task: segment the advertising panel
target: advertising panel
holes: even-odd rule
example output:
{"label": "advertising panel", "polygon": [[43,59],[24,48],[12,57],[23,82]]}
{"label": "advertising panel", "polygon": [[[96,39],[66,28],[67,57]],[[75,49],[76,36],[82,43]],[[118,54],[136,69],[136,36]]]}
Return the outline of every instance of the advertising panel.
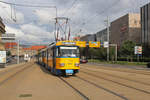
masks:
{"label": "advertising panel", "polygon": [[76,41],[76,45],[80,47],[86,47],[86,41]]}
{"label": "advertising panel", "polygon": [[134,53],[137,54],[142,54],[142,46],[135,46],[134,50],[135,48]]}
{"label": "advertising panel", "polygon": [[100,47],[100,42],[96,42],[90,41],[89,43],[89,47],[101,48]]}
{"label": "advertising panel", "polygon": [[6,63],[6,51],[0,51],[0,63]]}

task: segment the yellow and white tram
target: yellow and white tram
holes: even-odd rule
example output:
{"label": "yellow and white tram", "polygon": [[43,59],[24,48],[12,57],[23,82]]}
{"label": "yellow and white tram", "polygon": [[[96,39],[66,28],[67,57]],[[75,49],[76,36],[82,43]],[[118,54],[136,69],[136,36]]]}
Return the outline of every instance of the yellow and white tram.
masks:
{"label": "yellow and white tram", "polygon": [[48,47],[39,51],[37,56],[38,58],[38,63],[39,63],[44,66],[54,74],[57,75],[74,75],[79,72],[80,67],[79,65],[80,61],[79,54],[80,54],[79,50],[79,46],[76,45],[76,42],[70,41],[58,41],[60,42],[50,44]]}

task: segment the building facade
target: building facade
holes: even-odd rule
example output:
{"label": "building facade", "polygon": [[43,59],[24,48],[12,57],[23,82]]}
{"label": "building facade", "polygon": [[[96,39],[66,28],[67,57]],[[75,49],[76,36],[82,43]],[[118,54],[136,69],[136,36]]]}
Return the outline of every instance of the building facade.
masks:
{"label": "building facade", "polygon": [[[5,30],[5,26],[1,17],[0,18],[0,37],[3,37],[2,36],[3,33],[4,35],[6,31]],[[4,43],[3,43],[1,38],[0,39],[0,50],[5,50],[5,48]]]}
{"label": "building facade", "polygon": [[107,41],[107,28],[104,29],[96,33],[96,39],[98,42],[99,40],[101,44],[103,44],[105,40],[106,41]]}
{"label": "building facade", "polygon": [[114,44],[118,44],[116,45],[120,46],[124,43],[123,42],[127,40],[132,41],[138,44],[140,43],[140,38],[141,34],[140,36],[141,30],[141,23],[140,14],[131,13],[126,15],[125,15],[116,20],[112,22],[111,21],[110,30],[110,43]]}
{"label": "building facade", "polygon": [[141,31],[142,29],[141,34],[141,43],[142,43],[144,47],[149,47],[150,49],[150,3],[148,4],[144,5],[146,6],[141,7]]}
{"label": "building facade", "polygon": [[80,41],[88,41],[86,42],[91,41],[96,41],[96,34],[88,34],[80,37]]}
{"label": "building facade", "polygon": [[34,45],[36,46],[31,46],[27,48],[23,48],[24,52],[24,54],[28,54],[29,56],[33,56],[37,54],[39,52],[37,51],[45,48],[48,46],[40,45]]}

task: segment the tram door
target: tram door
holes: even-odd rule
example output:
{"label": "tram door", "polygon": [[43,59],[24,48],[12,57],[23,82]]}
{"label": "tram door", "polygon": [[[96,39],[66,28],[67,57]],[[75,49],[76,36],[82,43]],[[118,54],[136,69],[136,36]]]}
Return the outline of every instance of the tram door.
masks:
{"label": "tram door", "polygon": [[49,49],[47,49],[46,52],[46,59],[47,63],[46,67],[49,68]]}
{"label": "tram door", "polygon": [[53,53],[53,57],[52,55],[53,59],[53,67],[55,70],[56,64],[56,56],[57,50],[56,52],[56,47],[53,47],[52,49]]}

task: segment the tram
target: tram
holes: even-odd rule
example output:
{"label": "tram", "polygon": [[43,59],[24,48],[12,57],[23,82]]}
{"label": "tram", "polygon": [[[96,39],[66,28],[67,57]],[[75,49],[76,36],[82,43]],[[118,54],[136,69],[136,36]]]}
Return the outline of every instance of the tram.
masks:
{"label": "tram", "polygon": [[58,41],[60,42],[52,43],[46,48],[39,51],[37,56],[37,60],[39,64],[40,64],[46,68],[52,73],[56,75],[74,75],[79,72],[80,66],[79,67],[80,60],[79,55],[80,57],[79,46],[76,45],[77,43],[73,41]]}

